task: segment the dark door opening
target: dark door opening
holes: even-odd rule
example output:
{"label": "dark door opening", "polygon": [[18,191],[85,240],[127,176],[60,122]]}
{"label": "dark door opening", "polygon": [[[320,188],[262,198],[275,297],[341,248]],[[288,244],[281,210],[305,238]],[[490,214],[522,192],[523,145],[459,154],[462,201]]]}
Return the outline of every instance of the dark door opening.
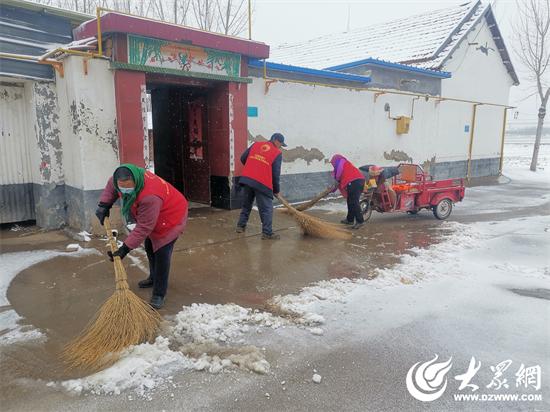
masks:
{"label": "dark door opening", "polygon": [[151,95],[152,109],[154,165],[156,174],[172,184],[185,195],[187,199],[194,202],[210,204],[210,174],[208,140],[208,127],[207,98],[209,89],[202,87],[185,87],[170,85],[149,85]]}

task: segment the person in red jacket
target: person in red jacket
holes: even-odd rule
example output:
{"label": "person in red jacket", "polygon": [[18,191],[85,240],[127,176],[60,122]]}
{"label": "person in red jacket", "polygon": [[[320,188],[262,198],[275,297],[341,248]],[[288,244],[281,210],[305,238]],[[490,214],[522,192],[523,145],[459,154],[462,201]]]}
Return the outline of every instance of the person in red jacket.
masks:
{"label": "person in red jacket", "polygon": [[278,194],[280,189],[279,184],[282,160],[282,156],[281,147],[286,147],[283,134],[278,133],[274,133],[269,142],[254,142],[241,156],[241,161],[244,166],[239,181],[242,190],[243,202],[241,213],[237,225],[236,233],[242,233],[245,231],[254,200],[256,200],[262,224],[262,239],[268,239],[273,240],[281,238],[278,234],[273,233],[272,226],[273,207],[272,202],[273,197]]}
{"label": "person in red jacket", "polygon": [[359,229],[364,223],[364,219],[360,205],[360,197],[364,187],[365,181],[365,177],[354,165],[342,155],[336,154],[331,159],[331,163],[334,169],[332,175],[337,183],[337,187],[341,193],[347,200],[348,213],[346,218],[340,222],[347,225],[352,225],[352,229]]}
{"label": "person in red jacket", "polygon": [[188,211],[188,203],[184,195],[164,180],[152,173],[132,164],[123,164],[115,170],[113,176],[109,178],[106,186],[101,195],[96,214],[102,226],[105,218],[109,215],[111,207],[117,199],[121,199],[121,211],[127,223],[134,221],[136,225],[119,249],[115,253],[108,252],[110,259],[117,255],[122,259],[132,250],[144,243],[149,263],[150,274],[148,278],[139,282],[139,288],[153,288],[150,304],[157,309],[161,308],[164,304],[168,284],[171,256],[175,242],[186,226]]}

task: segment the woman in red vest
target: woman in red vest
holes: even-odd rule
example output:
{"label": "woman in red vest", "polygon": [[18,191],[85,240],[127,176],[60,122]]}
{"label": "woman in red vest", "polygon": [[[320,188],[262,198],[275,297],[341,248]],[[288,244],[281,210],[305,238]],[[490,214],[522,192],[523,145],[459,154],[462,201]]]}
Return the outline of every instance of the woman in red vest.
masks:
{"label": "woman in red vest", "polygon": [[332,174],[342,195],[347,199],[347,203],[348,213],[346,218],[340,222],[347,225],[352,225],[352,229],[358,229],[364,224],[364,220],[360,205],[360,197],[364,187],[365,181],[364,175],[348,160],[342,155],[337,154],[332,157],[331,162],[334,169]]}
{"label": "woman in red vest", "polygon": [[148,278],[139,282],[139,288],[153,287],[150,305],[158,309],[163,306],[167,289],[171,257],[175,241],[185,229],[188,212],[188,203],[185,197],[171,185],[156,175],[132,164],[123,164],[115,170],[114,174],[109,179],[100,199],[96,215],[102,225],[114,202],[120,198],[122,203],[121,210],[126,222],[135,221],[136,225],[119,249],[114,253],[108,252],[111,259],[115,256],[123,258],[132,250],[144,243],[149,263],[150,273]]}

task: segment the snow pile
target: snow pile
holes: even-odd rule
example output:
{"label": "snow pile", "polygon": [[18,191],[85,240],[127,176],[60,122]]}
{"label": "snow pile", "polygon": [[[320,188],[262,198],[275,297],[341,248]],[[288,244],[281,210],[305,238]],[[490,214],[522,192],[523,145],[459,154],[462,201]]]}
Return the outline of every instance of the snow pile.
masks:
{"label": "snow pile", "polygon": [[192,343],[200,344],[204,343],[217,342],[221,343],[232,342],[243,343],[242,335],[250,331],[250,325],[258,325],[268,327],[275,329],[283,325],[284,321],[270,314],[232,304],[219,305],[199,304],[194,304],[185,308],[176,315],[175,319],[176,325],[171,329],[174,336],[181,344]]}
{"label": "snow pile", "polygon": [[133,390],[139,396],[150,399],[151,390],[163,385],[171,384],[173,374],[187,370],[205,371],[211,373],[218,373],[227,368],[237,367],[261,374],[269,373],[270,366],[263,352],[254,346],[245,345],[244,335],[252,331],[254,327],[265,327],[276,329],[289,322],[270,314],[232,304],[220,305],[194,304],[183,308],[173,319],[164,326],[163,336],[158,336],[154,343],[145,343],[128,348],[121,356],[120,360],[107,369],[86,377],[57,383],[50,382],[50,386],[59,386],[75,394],[86,392],[97,394],[119,394],[126,390]]}
{"label": "snow pile", "polygon": [[[163,337],[158,337],[153,344],[147,343],[131,347],[123,354],[121,358],[114,366],[84,378],[65,381],[60,383],[62,387],[70,392],[77,394],[88,392],[95,394],[120,394],[123,390],[133,389],[139,396],[148,397],[147,392],[160,385],[170,383],[174,372],[184,369],[192,369],[194,365],[193,361],[177,351],[172,351],[169,347],[170,343],[168,339]],[[48,386],[56,386],[53,382]]]}
{"label": "snow pile", "polygon": [[[0,307],[5,306],[11,306],[7,298],[7,291],[10,284],[17,274],[31,266],[39,263],[59,256],[76,257],[100,253],[93,249],[84,249],[80,248],[75,252],[67,252],[51,250],[42,250],[11,253],[3,253],[0,262]],[[12,344],[12,343],[31,340],[41,340],[46,337],[38,330],[29,325],[20,325],[21,318],[12,308],[0,313],[0,345]]]}
{"label": "snow pile", "polygon": [[88,242],[91,240],[91,233],[89,233],[86,231],[80,231],[76,236],[77,239],[81,241]]}

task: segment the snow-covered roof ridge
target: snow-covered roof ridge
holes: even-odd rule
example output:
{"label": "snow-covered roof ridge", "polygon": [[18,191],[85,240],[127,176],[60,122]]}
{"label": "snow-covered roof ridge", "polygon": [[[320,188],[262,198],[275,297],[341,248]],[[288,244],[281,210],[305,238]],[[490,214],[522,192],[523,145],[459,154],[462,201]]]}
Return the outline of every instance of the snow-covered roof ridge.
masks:
{"label": "snow-covered roof ridge", "polygon": [[[301,43],[285,44],[272,48],[269,61],[319,69],[327,69],[365,60],[370,58],[385,61],[410,65],[425,69],[441,70],[443,64],[467,33],[485,16],[494,18],[490,4],[484,4],[479,0],[475,0],[456,6],[437,10],[366,27],[359,28],[344,32],[321,36]],[[499,50],[511,76],[518,80],[503,43]]]}
{"label": "snow-covered roof ridge", "polygon": [[431,56],[474,6],[470,2],[456,7],[447,8],[370,26],[355,29],[345,32],[322,36],[300,43],[286,44],[273,48],[271,52],[270,61],[292,64],[321,69],[368,58],[372,58],[394,62],[403,62],[423,59]]}

